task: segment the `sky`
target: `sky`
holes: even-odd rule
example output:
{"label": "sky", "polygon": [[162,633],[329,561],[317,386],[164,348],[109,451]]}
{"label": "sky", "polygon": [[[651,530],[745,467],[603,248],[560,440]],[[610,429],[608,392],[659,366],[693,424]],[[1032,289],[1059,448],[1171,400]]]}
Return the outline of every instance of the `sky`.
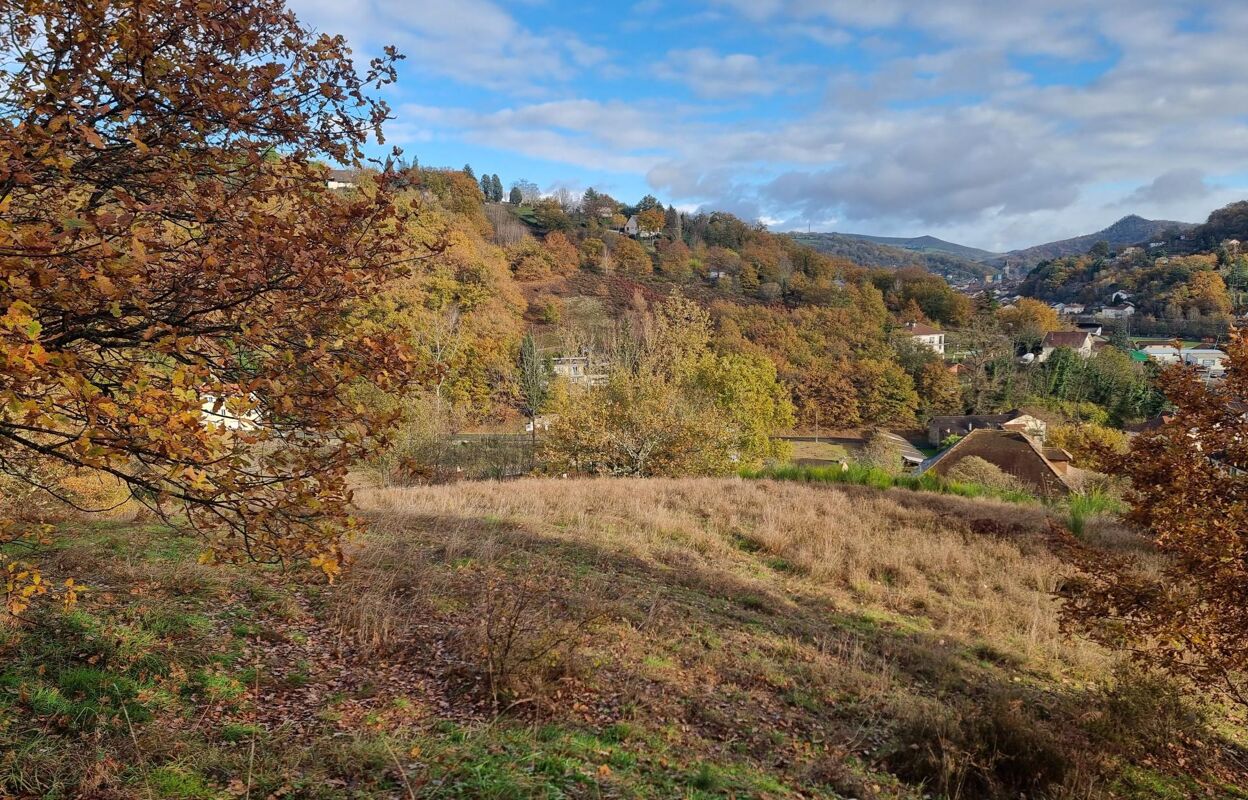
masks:
{"label": "sky", "polygon": [[547,190],[596,188],[630,204],[649,193],[684,210],[725,210],[778,230],[838,231],[897,236],[931,235],[998,252],[1098,230],[1127,214],[1199,222],[1212,210],[1248,194],[1248,1],[1230,0],[630,0],[612,3],[545,0],[288,0],[302,21],[320,31],[344,34],[361,62],[393,43],[405,55],[398,84],[384,91],[394,113],[381,154],[395,144],[427,166],[463,166],[500,175],[505,186],[524,178]]}

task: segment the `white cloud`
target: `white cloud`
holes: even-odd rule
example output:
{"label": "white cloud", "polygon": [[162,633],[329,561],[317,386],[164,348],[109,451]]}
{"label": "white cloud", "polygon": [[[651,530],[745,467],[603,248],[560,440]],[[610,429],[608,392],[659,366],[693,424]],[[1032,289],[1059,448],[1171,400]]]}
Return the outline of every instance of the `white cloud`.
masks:
{"label": "white cloud", "polygon": [[[393,39],[423,71],[503,92],[502,108],[441,107],[398,103],[399,141],[464,141],[568,165],[573,180],[577,169],[642,176],[655,191],[683,207],[716,207],[803,227],[836,225],[892,234],[935,233],[998,250],[1092,230],[1129,211],[1193,220],[1235,195],[1230,176],[1248,173],[1248,127],[1240,110],[1248,106],[1248,5],[1234,0],[1100,0],[1043,0],[1008,4],[993,0],[706,0],[702,11],[646,0],[622,9],[618,25],[679,26],[686,47],[668,52],[649,68],[640,53],[615,65],[606,49],[563,30],[525,26],[500,1],[428,0],[417,11],[395,0],[371,0],[347,9],[336,0],[293,0],[296,8],[326,30],[342,30],[363,48]],[[629,101],[611,99],[612,85],[578,83],[578,73],[613,74],[632,68]],[[851,55],[832,69],[797,61],[820,46]],[[1031,74],[1038,62],[1057,71],[1053,86]],[[689,87],[696,100],[673,101],[675,83]],[[709,33],[735,23],[738,39]]]}
{"label": "white cloud", "polygon": [[684,83],[700,96],[710,98],[738,98],[751,95],[770,95],[799,88],[806,90],[813,88],[816,72],[812,67],[784,65],[776,60],[743,53],[720,54],[708,47],[671,51],[665,60],[655,67],[654,72],[661,79]]}
{"label": "white cloud", "polygon": [[498,90],[532,90],[546,82],[565,82],[576,76],[578,69],[602,64],[609,58],[606,49],[586,42],[566,30],[534,31],[525,27],[497,3],[490,0],[424,0],[416,6],[403,0],[365,0],[351,4],[335,0],[290,0],[301,20],[327,32],[343,33],[358,52],[376,52],[381,44],[393,44],[420,68],[470,84]]}

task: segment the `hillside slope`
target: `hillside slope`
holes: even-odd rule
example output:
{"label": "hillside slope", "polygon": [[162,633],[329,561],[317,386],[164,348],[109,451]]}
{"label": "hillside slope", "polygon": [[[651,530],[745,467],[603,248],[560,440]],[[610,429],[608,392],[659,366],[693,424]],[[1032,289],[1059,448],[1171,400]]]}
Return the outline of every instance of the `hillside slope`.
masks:
{"label": "hillside slope", "polygon": [[890,237],[851,233],[840,233],[839,235],[865,240],[892,247],[896,247],[923,253],[943,253],[974,261],[987,261],[1002,254],[947,241],[928,235],[913,237]]}
{"label": "hillside slope", "polygon": [[[934,796],[1087,798],[1242,797],[1242,730],[1216,711],[1207,724],[1163,682],[1116,671],[1107,652],[1058,631],[1053,593],[1069,570],[1041,509],[926,495],[717,479],[525,481],[362,491],[357,499],[371,528],[343,579],[327,587],[309,573],[199,565],[194,543],[148,523],[63,524],[64,544],[43,564],[51,579],[72,573],[95,588],[68,617],[45,609],[37,627],[0,632],[0,791],[25,796],[407,798],[913,798]],[[1137,552],[1131,539],[1103,524],[1089,529],[1121,554]]]}
{"label": "hillside slope", "polygon": [[991,272],[990,268],[971,259],[935,248],[922,250],[879,243],[878,238],[834,233],[807,233],[796,232],[787,234],[798,242],[824,254],[849,260],[858,265],[869,267],[899,268],[916,267],[953,279],[979,278]]}
{"label": "hillside slope", "polygon": [[1029,269],[1046,260],[1072,255],[1086,254],[1098,241],[1105,241],[1113,248],[1142,243],[1167,233],[1188,231],[1197,226],[1191,223],[1163,220],[1149,220],[1137,215],[1128,215],[1104,229],[1093,233],[1012,251],[991,260],[995,264],[1004,264]]}

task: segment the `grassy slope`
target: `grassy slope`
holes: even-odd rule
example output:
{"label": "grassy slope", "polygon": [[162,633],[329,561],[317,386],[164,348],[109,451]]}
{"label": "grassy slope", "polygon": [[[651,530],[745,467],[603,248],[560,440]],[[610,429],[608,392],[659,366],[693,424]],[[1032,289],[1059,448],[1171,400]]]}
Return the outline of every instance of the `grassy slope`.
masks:
{"label": "grassy slope", "polygon": [[[77,527],[45,561],[52,574],[74,574],[96,588],[68,617],[47,613],[40,627],[0,633],[0,789],[35,796],[164,797],[717,797],[923,797],[923,792],[965,797],[1137,797],[1239,796],[1242,728],[1220,711],[1204,721],[1160,682],[1117,679],[1108,653],[1058,632],[1052,595],[1065,573],[1040,509],[907,492],[710,479],[667,481],[522,481],[366,492],[359,498],[374,530],[347,577],[334,587],[266,570],[200,567],[192,543],[162,529],[123,523]],[[1090,529],[1121,552],[1135,543],[1103,526]]]}

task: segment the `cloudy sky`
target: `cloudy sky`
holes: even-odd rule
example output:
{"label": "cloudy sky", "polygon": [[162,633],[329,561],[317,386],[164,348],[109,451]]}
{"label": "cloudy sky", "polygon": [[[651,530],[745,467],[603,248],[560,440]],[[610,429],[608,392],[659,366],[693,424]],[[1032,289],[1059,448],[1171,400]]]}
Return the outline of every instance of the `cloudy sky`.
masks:
{"label": "cloudy sky", "polygon": [[396,115],[388,139],[427,165],[462,166],[499,174],[506,185],[523,177],[546,189],[595,187],[631,203],[650,192],[682,208],[715,208],[762,220],[776,230],[815,229],[894,235],[930,234],[998,251],[1094,231],[1125,214],[1200,222],[1211,209],[1248,196],[1248,5],[1244,0],[651,0],[581,3],[557,0],[290,0],[302,19],[320,30],[345,34],[362,57],[392,42],[408,57],[389,99]]}

